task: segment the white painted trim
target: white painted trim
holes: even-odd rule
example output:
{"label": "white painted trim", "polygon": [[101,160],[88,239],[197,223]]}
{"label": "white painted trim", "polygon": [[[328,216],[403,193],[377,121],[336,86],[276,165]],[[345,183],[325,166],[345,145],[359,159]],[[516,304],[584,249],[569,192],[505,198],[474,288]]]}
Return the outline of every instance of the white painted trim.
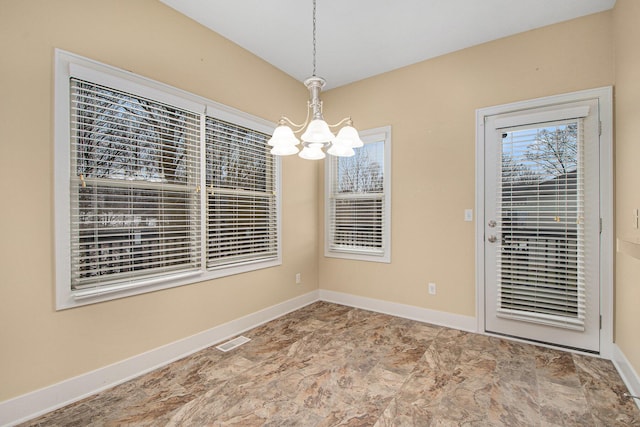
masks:
{"label": "white painted trim", "polygon": [[601,347],[600,356],[609,359],[613,358],[614,335],[614,254],[615,247],[614,220],[614,182],[613,127],[613,88],[609,86],[594,90],[599,92],[599,108],[601,125],[600,154],[601,163],[600,176],[600,208],[602,221],[600,278],[601,282],[601,308],[602,322],[600,340],[601,338]]}
{"label": "white painted trim", "polygon": [[476,218],[475,229],[476,227],[475,238],[476,306],[476,326],[478,332],[485,333],[485,294],[484,281],[485,273],[484,250],[483,246],[485,237],[484,233],[486,220],[484,208],[485,192],[485,166],[484,155],[485,115],[484,109],[477,109],[476,115],[475,165],[476,174],[475,185],[475,206]]}
{"label": "white painted trim", "polygon": [[428,309],[415,306],[381,300],[333,291],[320,289],[320,300],[363,309],[418,321],[452,328],[470,332],[477,332],[476,327],[476,321],[474,317],[461,315]]}
{"label": "white painted trim", "polygon": [[87,397],[161,367],[248,330],[317,301],[320,293],[316,290],[291,299],[188,337],[118,362],[14,398],[0,403],[0,426],[14,425],[23,422]]}
{"label": "white painted trim", "polygon": [[[612,347],[612,361],[623,381],[627,387],[631,395],[640,396],[640,377],[619,347],[614,343]],[[640,410],[640,400],[634,399],[635,402]]]}
{"label": "white painted trim", "polygon": [[613,210],[613,88],[610,86],[524,101],[484,108],[476,110],[476,278],[476,312],[477,330],[484,334],[485,328],[485,315],[484,302],[485,298],[484,279],[485,275],[484,262],[484,226],[486,219],[484,213],[484,178],[485,174],[484,161],[484,125],[486,117],[501,114],[511,113],[534,108],[538,108],[590,99],[598,99],[601,125],[600,152],[601,165],[600,172],[600,208],[602,220],[600,281],[601,285],[600,310],[602,317],[602,327],[600,333],[600,356],[608,359],[612,358],[613,335],[613,270],[614,242],[613,229],[614,225]]}

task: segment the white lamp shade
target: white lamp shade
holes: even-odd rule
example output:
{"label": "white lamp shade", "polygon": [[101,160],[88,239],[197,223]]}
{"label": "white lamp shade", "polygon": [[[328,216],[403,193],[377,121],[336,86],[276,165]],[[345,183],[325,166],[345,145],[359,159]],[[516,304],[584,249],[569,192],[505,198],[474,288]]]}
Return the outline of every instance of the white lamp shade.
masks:
{"label": "white lamp shade", "polygon": [[317,160],[325,158],[325,153],[321,150],[322,144],[311,144],[304,147],[300,153],[299,152],[299,157],[309,160]]}
{"label": "white lamp shade", "polygon": [[272,136],[268,141],[268,145],[272,146],[285,145],[291,146],[299,143],[299,140],[295,136],[291,128],[285,125],[280,125],[276,127]]}
{"label": "white lamp shade", "polygon": [[353,148],[349,144],[345,143],[336,143],[335,140],[332,145],[327,151],[328,154],[339,157],[350,157],[356,154]]}
{"label": "white lamp shade", "polygon": [[345,126],[340,129],[336,138],[336,142],[349,144],[350,147],[355,148],[359,148],[364,145],[363,141],[359,138],[359,134],[355,128],[351,126]]}
{"label": "white lamp shade", "polygon": [[330,131],[329,127],[325,121],[318,119],[313,119],[309,124],[306,130],[301,138],[304,142],[315,143],[326,143],[331,142],[335,138],[334,134]]}
{"label": "white lamp shade", "polygon": [[281,144],[274,146],[270,151],[270,153],[274,155],[285,156],[295,154],[299,152],[299,150],[295,145],[291,144]]}

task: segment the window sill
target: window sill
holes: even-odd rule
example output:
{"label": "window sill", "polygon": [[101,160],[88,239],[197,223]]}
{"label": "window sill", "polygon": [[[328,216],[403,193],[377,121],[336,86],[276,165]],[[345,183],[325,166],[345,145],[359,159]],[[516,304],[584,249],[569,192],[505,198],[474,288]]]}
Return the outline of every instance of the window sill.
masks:
{"label": "window sill", "polygon": [[324,256],[328,258],[334,258],[350,260],[373,262],[384,263],[390,263],[390,254],[369,253],[362,251],[341,251],[335,250],[333,251],[325,251]]}

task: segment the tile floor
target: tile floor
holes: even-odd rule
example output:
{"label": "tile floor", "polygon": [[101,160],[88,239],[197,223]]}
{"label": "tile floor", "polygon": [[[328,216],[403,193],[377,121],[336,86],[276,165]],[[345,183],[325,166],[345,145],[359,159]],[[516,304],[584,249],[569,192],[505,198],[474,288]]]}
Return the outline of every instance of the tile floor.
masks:
{"label": "tile floor", "polygon": [[244,333],[253,340],[226,354],[212,347],[160,369],[24,424],[31,426],[115,426],[125,425],[146,426],[421,426],[640,426],[640,412],[632,400],[623,396],[626,389],[612,364],[605,360],[474,334],[324,302],[318,302]]}

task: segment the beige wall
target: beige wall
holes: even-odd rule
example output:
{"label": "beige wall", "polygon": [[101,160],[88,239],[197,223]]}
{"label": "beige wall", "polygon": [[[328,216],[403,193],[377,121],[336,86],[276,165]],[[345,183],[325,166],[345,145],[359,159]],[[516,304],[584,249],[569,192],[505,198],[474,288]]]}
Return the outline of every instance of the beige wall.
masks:
{"label": "beige wall", "polygon": [[[484,107],[613,84],[613,65],[611,13],[605,12],[495,41],[430,60],[328,92],[324,98],[326,114],[350,114],[359,130],[392,124],[392,264],[363,263],[323,257],[321,247],[319,267],[321,288],[469,316],[475,316],[474,222],[463,222],[465,208],[474,208],[475,199],[475,110]],[[427,282],[436,282],[438,290],[436,297],[428,295]],[[324,204],[319,194],[320,210]]]}
{"label": "beige wall", "polygon": [[[630,239],[640,239],[640,231],[633,227],[632,213],[634,208],[640,208],[640,190],[637,186],[640,182],[640,49],[640,2],[633,0],[617,0],[613,15],[613,24],[615,33],[615,82],[616,170],[616,234],[619,238]],[[638,373],[640,373],[640,319],[639,315],[640,299],[640,260],[619,252],[616,259],[615,332],[615,341]]]}
{"label": "beige wall", "polygon": [[[302,85],[261,60],[155,0],[1,0],[0,7],[0,199],[0,345],[0,401],[130,357],[313,290],[317,289],[317,167],[291,157],[283,160],[283,249],[283,266],[198,284],[58,312],[54,310],[53,198],[52,119],[53,49],[57,47],[175,86],[275,122],[281,113],[294,114],[306,105],[307,92]],[[303,285],[294,285],[296,272],[302,272]]]}

